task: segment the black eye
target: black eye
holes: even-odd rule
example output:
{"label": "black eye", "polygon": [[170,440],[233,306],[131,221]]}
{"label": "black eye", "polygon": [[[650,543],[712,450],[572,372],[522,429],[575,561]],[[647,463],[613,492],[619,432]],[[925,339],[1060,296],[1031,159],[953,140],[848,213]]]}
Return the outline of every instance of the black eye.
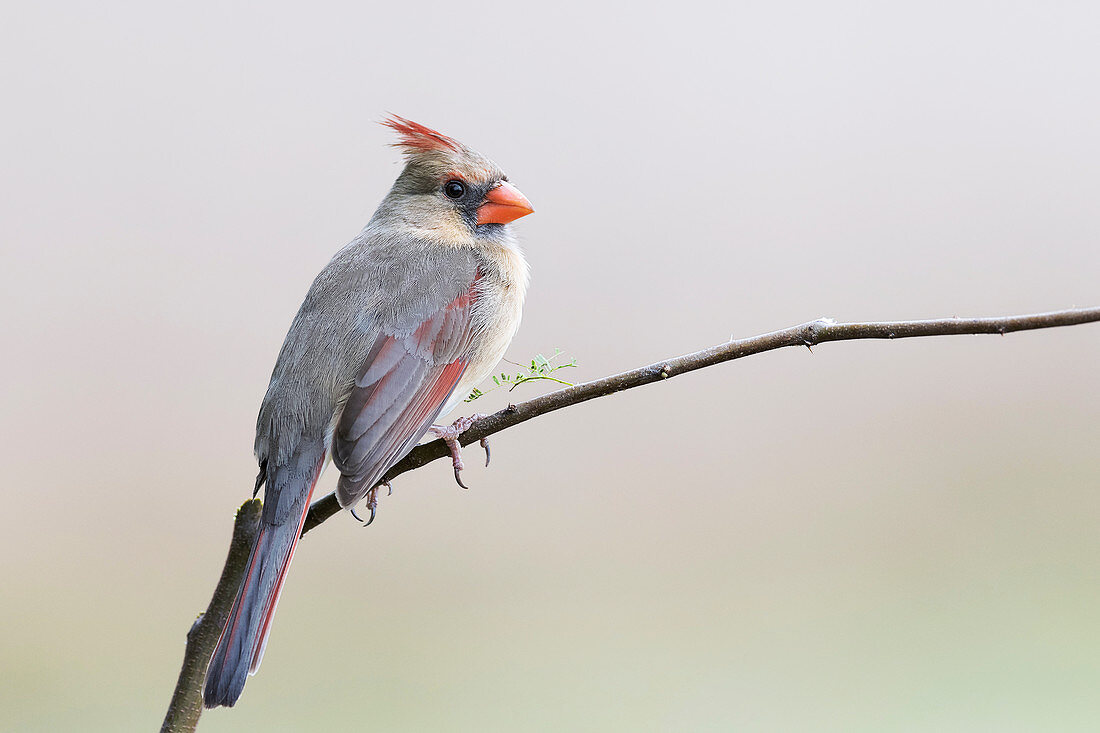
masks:
{"label": "black eye", "polygon": [[444,184],[443,190],[446,196],[452,199],[459,199],[465,194],[466,188],[462,181],[456,180],[451,180]]}

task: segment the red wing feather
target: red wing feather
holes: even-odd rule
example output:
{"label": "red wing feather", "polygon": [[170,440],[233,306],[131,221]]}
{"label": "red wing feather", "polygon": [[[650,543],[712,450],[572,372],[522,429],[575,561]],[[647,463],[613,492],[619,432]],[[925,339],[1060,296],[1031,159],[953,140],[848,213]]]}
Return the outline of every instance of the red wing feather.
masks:
{"label": "red wing feather", "polygon": [[471,337],[470,314],[474,298],[472,284],[470,289],[405,334],[381,334],[371,350],[341,413],[333,438],[333,458],[342,475],[336,491],[342,506],[352,505],[378,482],[386,471],[412,448],[428,429],[450,396],[466,368]]}

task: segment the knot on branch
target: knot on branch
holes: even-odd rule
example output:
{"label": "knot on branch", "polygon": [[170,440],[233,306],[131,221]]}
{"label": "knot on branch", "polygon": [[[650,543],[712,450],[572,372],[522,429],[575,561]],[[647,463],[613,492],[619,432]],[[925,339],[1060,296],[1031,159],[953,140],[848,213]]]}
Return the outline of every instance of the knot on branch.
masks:
{"label": "knot on branch", "polygon": [[201,612],[197,616],[191,627],[186,635],[186,641],[191,642],[194,636],[197,635],[202,627],[202,623],[205,617],[205,612]]}
{"label": "knot on branch", "polygon": [[836,325],[837,320],[827,317],[822,317],[807,324],[802,328],[800,336],[803,344],[809,348],[820,343],[821,335],[827,331],[829,327]]}

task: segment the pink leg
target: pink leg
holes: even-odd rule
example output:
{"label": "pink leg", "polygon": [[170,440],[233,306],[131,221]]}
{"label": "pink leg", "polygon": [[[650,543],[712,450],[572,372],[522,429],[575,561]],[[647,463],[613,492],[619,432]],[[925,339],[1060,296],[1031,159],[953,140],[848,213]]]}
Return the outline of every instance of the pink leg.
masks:
{"label": "pink leg", "polygon": [[[440,426],[434,425],[429,428],[430,433],[444,441],[451,452],[455,478],[458,484],[465,489],[469,488],[462,482],[460,474],[464,467],[461,455],[461,446],[458,440],[459,435],[465,431],[479,419],[484,418],[484,414],[476,413],[470,416],[457,419],[450,426]],[[489,466],[490,452],[487,438],[482,438],[479,443],[486,451],[486,466]]]}
{"label": "pink leg", "polygon": [[[370,516],[363,526],[368,526],[375,520],[377,505],[377,493],[380,488],[384,486],[388,489],[388,495],[392,495],[392,487],[389,481],[383,481],[366,493],[366,506],[370,511]],[[358,515],[352,506],[349,511],[356,520],[363,521]]]}

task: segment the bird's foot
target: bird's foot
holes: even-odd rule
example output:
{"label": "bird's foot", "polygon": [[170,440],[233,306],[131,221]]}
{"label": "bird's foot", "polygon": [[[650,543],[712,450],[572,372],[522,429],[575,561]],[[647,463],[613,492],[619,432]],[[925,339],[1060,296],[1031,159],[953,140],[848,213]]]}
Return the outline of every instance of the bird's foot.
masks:
{"label": "bird's foot", "polygon": [[[444,440],[452,455],[452,462],[456,481],[460,487],[467,489],[461,478],[461,472],[464,467],[461,455],[461,446],[457,438],[477,421],[486,416],[480,413],[476,413],[467,417],[457,419],[450,426],[440,426],[434,425],[429,428],[429,432],[436,437]],[[485,465],[489,466],[490,454],[489,444],[487,438],[480,439],[480,445],[485,449],[486,459]]]}
{"label": "bird's foot", "polygon": [[366,506],[370,512],[369,518],[364,522],[355,511],[354,506],[350,510],[352,516],[358,521],[363,522],[363,526],[369,526],[375,519],[377,507],[377,493],[380,488],[384,486],[388,489],[387,495],[392,495],[392,486],[389,481],[383,481],[367,492],[366,497]]}

